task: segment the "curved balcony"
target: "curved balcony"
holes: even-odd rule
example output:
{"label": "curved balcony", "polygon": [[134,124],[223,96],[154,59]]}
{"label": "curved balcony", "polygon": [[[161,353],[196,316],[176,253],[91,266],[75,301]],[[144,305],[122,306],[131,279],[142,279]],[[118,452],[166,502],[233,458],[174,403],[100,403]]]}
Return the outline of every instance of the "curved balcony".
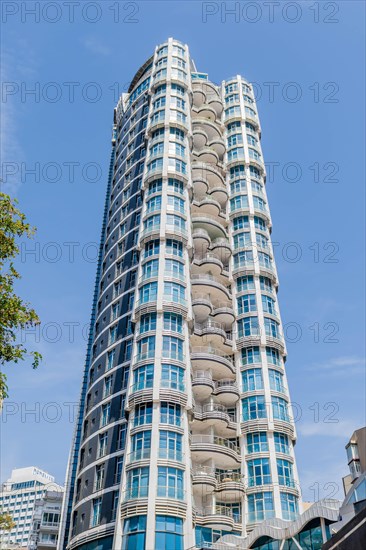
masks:
{"label": "curved balcony", "polygon": [[241,500],[245,492],[245,486],[241,474],[236,472],[226,472],[218,475],[217,479],[216,492],[217,496],[221,501],[230,502],[236,502]]}
{"label": "curved balcony", "polygon": [[205,126],[197,124],[194,125],[193,134],[193,147],[195,152],[199,152],[203,147],[209,147],[213,149],[216,153],[221,161],[223,160],[223,157],[226,150],[225,142],[223,138],[217,135],[217,130],[207,126],[206,122]]}
{"label": "curved balcony", "polygon": [[195,316],[195,320],[200,323],[205,322],[210,314],[215,320],[225,326],[225,330],[230,330],[235,318],[233,307],[231,301],[227,300],[223,301],[216,301],[212,295],[208,294],[198,294],[193,291],[192,300],[192,305]]}
{"label": "curved balcony", "polygon": [[[217,140],[222,141],[224,129],[218,121],[214,120],[210,120],[206,118],[198,118],[196,116],[192,118],[192,132],[194,136],[197,134],[197,140],[193,143],[197,143],[199,147],[206,145]],[[206,137],[206,141],[202,142],[204,137]],[[225,148],[225,143],[223,143],[223,144]]]}
{"label": "curved balcony", "polygon": [[199,257],[198,254],[194,256],[192,263],[191,269],[193,274],[201,274],[205,273],[213,275],[215,277],[228,276],[229,266],[228,264],[224,264],[215,254],[211,252],[207,252],[203,257]]}
{"label": "curved balcony", "polygon": [[194,150],[193,153],[193,159],[194,161],[207,163],[218,164],[220,160],[219,156],[215,150],[207,145],[199,150]]}
{"label": "curved balcony", "polygon": [[214,307],[210,315],[218,322],[225,326],[225,330],[231,330],[232,325],[235,320],[235,315],[232,304],[228,302],[221,302],[217,303],[213,303]]}
{"label": "curved balcony", "polygon": [[226,188],[220,186],[218,187],[213,187],[208,190],[208,194],[213,200],[217,200],[220,204],[222,208],[226,205],[228,198],[228,193],[226,189]]}
{"label": "curved balcony", "polygon": [[215,469],[211,467],[199,466],[195,466],[192,470],[192,481],[193,491],[198,493],[200,495],[212,494],[216,488],[217,482],[216,478]]}
{"label": "curved balcony", "polygon": [[226,229],[228,222],[225,217],[221,216],[216,216],[208,214],[201,212],[192,212],[191,217],[193,225],[193,229],[200,228],[206,230],[210,236],[211,240],[214,240],[220,238],[228,238],[228,235]]}
{"label": "curved balcony", "polygon": [[197,346],[191,348],[191,360],[192,366],[195,371],[200,370],[205,370],[210,369],[213,378],[231,377],[235,376],[236,372],[233,356],[227,354],[220,349],[209,346]]}
{"label": "curved balcony", "polygon": [[193,299],[195,294],[206,295],[207,297],[211,297],[211,301],[216,302],[214,303],[231,301],[232,297],[229,289],[221,283],[219,279],[209,274],[192,274],[191,277],[192,291]]}
{"label": "curved balcony", "polygon": [[192,82],[193,98],[193,105],[194,105],[198,108],[204,103],[206,99],[206,95],[202,87],[197,86],[194,82]]}
{"label": "curved balcony", "polygon": [[198,346],[208,341],[215,347],[224,351],[231,351],[233,342],[232,341],[233,337],[231,331],[226,331],[224,326],[219,323],[211,321],[209,318],[205,323],[195,323],[193,333],[191,336],[191,342],[193,346]]}
{"label": "curved balcony", "polygon": [[191,456],[193,461],[201,462],[201,463],[214,458],[217,467],[226,469],[235,468],[241,463],[240,449],[233,443],[227,439],[212,435],[195,434],[191,436]]}
{"label": "curved balcony", "polygon": [[207,399],[211,396],[214,391],[215,387],[215,382],[213,381],[211,372],[204,370],[197,370],[193,375],[192,385],[192,389],[195,399],[202,401]]}
{"label": "curved balcony", "polygon": [[169,224],[165,225],[165,234],[166,236],[170,236],[173,238],[179,238],[185,242],[187,242],[188,238],[188,233],[186,229],[182,227],[180,227],[176,225],[167,225]]}
{"label": "curved balcony", "polygon": [[221,204],[216,200],[206,195],[202,197],[198,198],[198,197],[193,200],[191,208],[191,212],[195,214],[202,215],[209,214],[207,215],[213,216],[220,220],[220,218],[226,219],[225,214],[222,210]]}
{"label": "curved balcony", "polygon": [[201,162],[195,162],[192,164],[193,180],[194,184],[196,179],[206,181],[208,184],[209,188],[223,187],[226,189],[225,179],[219,168],[218,169],[215,165]]}
{"label": "curved balcony", "polygon": [[272,225],[271,222],[271,218],[268,210],[254,205],[253,209],[254,215],[258,216],[265,219],[265,220],[266,221],[269,231]]}
{"label": "curved balcony", "polygon": [[204,256],[209,248],[211,244],[211,239],[207,231],[201,228],[195,228],[192,233],[192,237],[194,242],[194,248],[200,256]]}
{"label": "curved balcony", "polygon": [[216,396],[219,400],[221,405],[225,406],[225,407],[234,405],[238,400],[240,396],[240,392],[235,379],[231,379],[227,378],[214,381],[210,370],[196,370],[193,374],[192,386],[195,399],[202,402],[212,396]]}
{"label": "curved balcony", "polygon": [[253,275],[255,272],[254,261],[252,260],[243,260],[245,261],[240,261],[236,266],[235,263],[232,272],[232,274],[234,278],[238,276],[247,275]]}
{"label": "curved balcony", "polygon": [[230,437],[235,436],[237,425],[236,418],[231,415],[226,408],[226,407],[218,403],[207,403],[202,405],[195,404],[193,411],[192,430],[196,433],[207,431],[207,428],[214,426],[217,434],[221,437]]}
{"label": "curved balcony", "polygon": [[224,529],[234,528],[235,524],[241,523],[241,516],[233,511],[230,506],[226,506],[223,504],[216,503],[216,506],[211,506],[203,508],[196,508],[197,521],[198,521],[200,525],[205,525],[209,526],[213,529],[222,529],[224,526]]}
{"label": "curved balcony", "polygon": [[217,119],[217,113],[214,107],[205,102],[200,105],[202,106],[197,107],[193,105],[192,111],[191,112],[193,120],[194,118],[201,119],[206,119],[211,122],[215,122]]}
{"label": "curved balcony", "polygon": [[236,380],[228,379],[223,379],[215,381],[215,388],[214,395],[221,401],[219,402],[227,406],[231,406],[235,404],[238,400],[240,396],[240,392],[236,382]]}
{"label": "curved balcony", "polygon": [[219,237],[215,239],[211,241],[210,249],[222,262],[226,264],[229,260],[232,252],[231,249],[230,243],[229,243],[228,239]]}

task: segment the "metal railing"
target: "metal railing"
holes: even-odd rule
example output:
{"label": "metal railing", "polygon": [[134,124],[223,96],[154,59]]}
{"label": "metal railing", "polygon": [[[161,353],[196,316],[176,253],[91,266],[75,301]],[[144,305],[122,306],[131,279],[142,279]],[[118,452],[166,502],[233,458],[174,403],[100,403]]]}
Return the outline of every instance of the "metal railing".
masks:
{"label": "metal railing", "polygon": [[205,445],[209,444],[218,445],[229,449],[237,453],[240,453],[240,448],[236,444],[231,441],[221,437],[213,435],[207,434],[204,435],[200,434],[193,434],[191,437],[191,443],[194,444],[205,444]]}

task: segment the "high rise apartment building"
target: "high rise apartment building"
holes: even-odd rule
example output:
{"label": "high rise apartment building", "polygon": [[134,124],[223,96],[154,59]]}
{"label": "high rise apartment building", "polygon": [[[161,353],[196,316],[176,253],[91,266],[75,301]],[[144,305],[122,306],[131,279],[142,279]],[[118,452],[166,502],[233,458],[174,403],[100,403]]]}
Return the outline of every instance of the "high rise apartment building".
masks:
{"label": "high rise apartment building", "polygon": [[271,242],[271,220],[265,186],[265,169],[260,142],[261,130],[252,85],[239,75],[216,85],[195,68],[187,46],[171,38],[159,47],[134,76],[127,94],[122,95],[115,109],[111,159],[90,333],[78,419],[70,457],[59,549],[183,550],[207,547],[226,533],[244,536],[263,520],[273,517],[293,520],[301,510],[294,446],[296,438],[285,371],[286,352],[277,297],[278,280]]}

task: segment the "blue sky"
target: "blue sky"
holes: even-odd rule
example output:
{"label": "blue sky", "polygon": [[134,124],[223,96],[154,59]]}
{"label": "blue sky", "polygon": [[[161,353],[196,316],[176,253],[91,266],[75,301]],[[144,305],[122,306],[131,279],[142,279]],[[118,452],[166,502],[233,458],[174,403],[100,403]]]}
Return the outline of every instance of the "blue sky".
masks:
{"label": "blue sky", "polygon": [[[125,90],[138,67],[152,54],[155,45],[173,36],[188,44],[199,71],[207,72],[215,83],[238,73],[256,83],[264,156],[275,177],[267,182],[280,283],[280,306],[288,340],[287,369],[291,394],[298,413],[297,461],[305,499],[311,500],[328,496],[342,497],[341,476],[348,472],[344,447],[353,430],[365,425],[364,392],[364,147],[364,2],[320,2],[268,3],[254,11],[254,2],[241,2],[236,16],[225,13],[221,2],[114,2],[106,1],[75,4],[73,21],[64,3],[33,16],[18,3],[3,2],[3,80],[2,115],[3,176],[8,182],[5,189],[17,196],[30,221],[39,229],[34,241],[25,245],[18,266],[23,275],[18,291],[35,306],[44,324],[39,334],[22,335],[29,346],[42,352],[45,359],[37,372],[31,370],[27,362],[9,371],[10,397],[6,404],[1,423],[1,480],[8,476],[12,467],[35,465],[45,469],[63,482],[71,438],[73,404],[78,400],[86,346],[85,328],[89,320],[96,265],[95,254],[99,238],[109,158],[113,110],[118,93]],[[236,3],[226,2],[227,10]]]}

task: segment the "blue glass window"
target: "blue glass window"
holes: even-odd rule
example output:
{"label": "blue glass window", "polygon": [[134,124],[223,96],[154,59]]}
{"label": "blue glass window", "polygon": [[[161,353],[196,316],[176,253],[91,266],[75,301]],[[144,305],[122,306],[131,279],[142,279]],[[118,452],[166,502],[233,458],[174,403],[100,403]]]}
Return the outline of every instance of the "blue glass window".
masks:
{"label": "blue glass window", "polygon": [[274,510],[273,495],[271,491],[265,492],[260,492],[248,495],[248,522],[256,522],[260,521],[274,517]]}
{"label": "blue glass window", "polygon": [[167,388],[175,389],[180,391],[184,391],[184,369],[175,365],[165,364],[165,362],[162,366],[162,376],[161,383],[162,387]]}
{"label": "blue glass window", "polygon": [[237,291],[240,292],[247,290],[251,290],[255,289],[254,281],[254,277],[251,275],[247,275],[249,276],[243,276],[236,279]]}
{"label": "blue glass window", "polygon": [[262,372],[260,368],[254,369],[249,369],[242,372],[242,376],[243,392],[252,391],[263,389],[263,383]]}
{"label": "blue glass window", "polygon": [[231,199],[230,200],[230,208],[231,212],[237,210],[243,209],[248,207],[248,197],[245,195],[237,195],[237,196]]}
{"label": "blue glass window", "polygon": [[146,516],[135,516],[125,520],[124,524],[122,550],[145,550],[146,526]]}
{"label": "blue glass window", "polygon": [[264,485],[271,483],[271,475],[269,462],[269,458],[258,458],[247,462],[248,470],[248,481],[249,487]]}
{"label": "blue glass window", "polygon": [[266,347],[266,352],[267,362],[272,364],[280,366],[282,364],[281,361],[280,355],[277,349],[269,347]]}
{"label": "blue glass window", "polygon": [[259,346],[252,346],[254,347],[243,348],[242,351],[242,365],[246,365],[256,363],[261,363],[261,358]]}
{"label": "blue glass window", "polygon": [[266,295],[262,295],[262,303],[263,311],[269,313],[273,315],[277,315],[276,314],[275,300],[272,298]]}
{"label": "blue glass window", "polygon": [[154,358],[155,354],[155,336],[147,336],[140,339],[137,343],[137,361],[146,360],[144,359]]}
{"label": "blue glass window", "polygon": [[279,392],[283,392],[285,391],[283,381],[283,375],[277,371],[272,369],[269,369],[269,374],[270,388],[275,391]]}
{"label": "blue glass window", "polygon": [[133,371],[134,378],[133,391],[136,391],[144,389],[153,387],[154,365],[150,364],[148,365],[144,365],[138,368]]}
{"label": "blue glass window", "polygon": [[167,239],[166,244],[166,253],[180,257],[183,257],[183,246],[181,242],[171,239]]}
{"label": "blue glass window", "polygon": [[162,550],[183,550],[183,519],[170,516],[166,516],[156,515],[156,522],[155,548]]}
{"label": "blue glass window", "polygon": [[295,485],[293,475],[293,467],[291,462],[287,460],[283,459],[277,459],[277,467],[279,484],[283,486],[290,487],[294,487]]}
{"label": "blue glass window", "polygon": [[290,421],[289,415],[288,412],[288,404],[286,400],[278,397],[272,397],[273,418],[285,421]]}
{"label": "blue glass window", "polygon": [[148,314],[142,315],[140,319],[140,334],[150,331],[155,331],[156,329],[156,313],[150,313]]}
{"label": "blue glass window", "polygon": [[164,312],[163,323],[163,329],[168,331],[172,331],[180,333],[184,332],[183,331],[183,320],[182,316],[172,313]]}
{"label": "blue glass window", "polygon": [[278,338],[280,337],[279,325],[280,324],[272,319],[264,317],[265,332],[267,336]]}
{"label": "blue glass window", "polygon": [[250,312],[257,311],[256,297],[254,293],[252,294],[246,294],[241,296],[237,298],[238,312],[239,315]]}
{"label": "blue glass window", "polygon": [[249,222],[249,217],[247,216],[238,216],[240,217],[235,217],[233,220],[233,230],[236,231],[240,229],[246,229],[250,227]]}
{"label": "blue glass window", "polygon": [[166,430],[160,430],[159,451],[159,457],[161,458],[179,461],[182,461],[183,454],[182,451],[182,435],[172,431]]}
{"label": "blue glass window", "polygon": [[151,442],[151,430],[147,430],[145,431],[139,432],[131,436],[131,461],[139,460],[151,457],[150,456]]}
{"label": "blue glass window", "polygon": [[142,269],[142,278],[145,279],[153,277],[155,277],[158,275],[158,271],[159,263],[158,259],[153,259],[143,264]]}
{"label": "blue glass window", "polygon": [[134,415],[134,426],[138,426],[151,423],[152,421],[152,403],[145,403],[137,405],[136,404]]}
{"label": "blue glass window", "polygon": [[176,426],[180,426],[181,424],[182,415],[181,406],[175,403],[161,402],[160,409],[160,423],[168,424]]}
{"label": "blue glass window", "polygon": [[243,418],[244,421],[258,419],[267,417],[266,410],[266,405],[264,395],[254,396],[246,398],[242,400]]}
{"label": "blue glass window", "polygon": [[144,303],[152,301],[156,301],[157,297],[157,282],[153,282],[145,285],[141,287],[140,292],[140,299],[141,303]]}
{"label": "blue glass window", "polygon": [[265,221],[261,218],[257,216],[254,216],[254,222],[255,228],[260,230],[265,231],[266,230],[266,226]]}
{"label": "blue glass window", "polygon": [[245,247],[251,245],[251,241],[250,232],[248,231],[249,232],[244,232],[234,235],[234,248],[236,249]]}
{"label": "blue glass window", "polygon": [[158,497],[169,498],[175,499],[182,500],[184,492],[183,489],[183,481],[184,471],[176,468],[166,467],[158,467],[158,480],[157,495]]}
{"label": "blue glass window", "polygon": [[286,520],[294,520],[298,515],[298,500],[295,495],[282,492],[280,492],[280,496],[282,513],[282,518]]}
{"label": "blue glass window", "polygon": [[260,334],[259,327],[258,318],[256,317],[247,317],[237,321],[238,331],[238,335],[239,337],[243,337],[255,335],[256,336]]}
{"label": "blue glass window", "polygon": [[150,241],[145,245],[144,256],[144,257],[148,257],[152,255],[157,255],[159,254],[160,246],[160,241],[157,239]]}
{"label": "blue glass window", "polygon": [[126,484],[127,488],[125,496],[125,500],[137,498],[143,498],[148,496],[149,476],[149,467],[143,467],[139,468],[135,468],[128,471],[127,476],[127,482]]}
{"label": "blue glass window", "polygon": [[266,432],[257,432],[255,433],[251,433],[247,434],[247,450],[248,454],[253,453],[266,452],[269,450]]}
{"label": "blue glass window", "polygon": [[290,454],[290,448],[289,443],[288,436],[282,433],[276,432],[275,431],[274,436],[275,448],[276,452],[287,454]]}
{"label": "blue glass window", "polygon": [[253,265],[253,254],[252,250],[245,250],[238,253],[234,254],[234,268],[243,267],[247,267],[245,266],[252,267]]}

